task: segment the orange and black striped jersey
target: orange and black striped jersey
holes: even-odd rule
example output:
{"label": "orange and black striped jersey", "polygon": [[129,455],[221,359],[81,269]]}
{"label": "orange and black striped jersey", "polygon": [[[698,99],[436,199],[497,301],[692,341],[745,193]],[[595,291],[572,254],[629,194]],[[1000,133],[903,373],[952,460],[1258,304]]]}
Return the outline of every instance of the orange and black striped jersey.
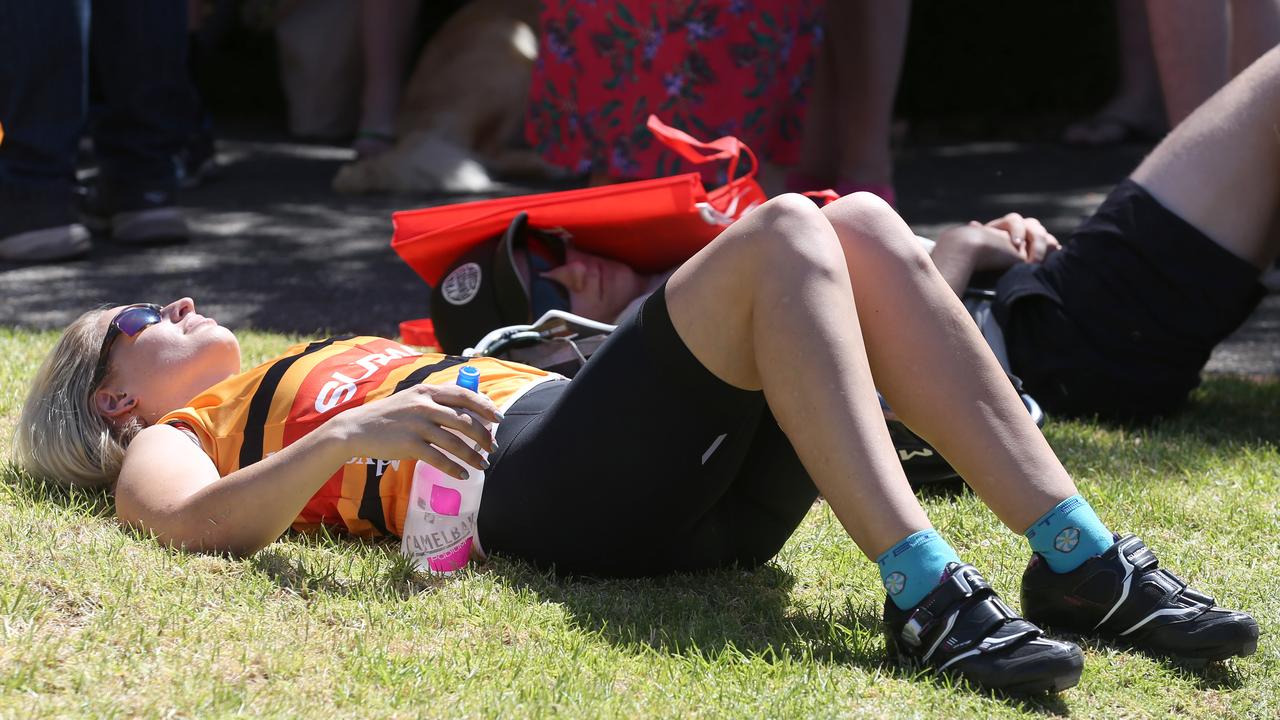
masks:
{"label": "orange and black striped jersey", "polygon": [[[534,384],[555,375],[531,367],[490,358],[467,358],[423,353],[387,339],[366,336],[325,340],[292,346],[283,355],[211,387],[192,401],[191,405],[166,415],[160,422],[188,425],[223,476],[275,453],[342,412],[418,384],[453,384],[463,363],[476,366],[480,373],[480,390],[502,409]],[[320,488],[294,522],[294,529],[307,530],[322,525],[335,526],[361,536],[401,534],[408,504],[415,460],[353,457]]]}

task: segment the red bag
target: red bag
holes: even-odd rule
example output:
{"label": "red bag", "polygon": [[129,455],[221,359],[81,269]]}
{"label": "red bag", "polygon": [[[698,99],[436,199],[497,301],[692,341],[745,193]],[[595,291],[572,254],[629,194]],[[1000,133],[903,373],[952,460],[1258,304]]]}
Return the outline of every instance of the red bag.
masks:
{"label": "red bag", "polygon": [[[727,159],[729,183],[707,193],[697,173],[567,191],[502,198],[393,213],[393,249],[429,284],[434,286],[456,258],[469,248],[504,231],[517,213],[527,212],[531,226],[562,235],[584,250],[624,262],[641,272],[659,272],[675,266],[689,258],[745,212],[768,199],[755,179],[758,164],[752,151],[733,136],[704,143],[649,116],[648,127],[658,139],[688,161],[698,165]],[[741,177],[735,177],[739,159],[745,153],[751,165]]]}

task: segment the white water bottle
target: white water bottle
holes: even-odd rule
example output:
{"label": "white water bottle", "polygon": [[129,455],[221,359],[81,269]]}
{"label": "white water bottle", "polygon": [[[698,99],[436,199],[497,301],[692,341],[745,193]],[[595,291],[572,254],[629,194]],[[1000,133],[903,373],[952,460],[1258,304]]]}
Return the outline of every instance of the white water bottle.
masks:
{"label": "white water bottle", "polygon": [[[446,474],[428,463],[419,461],[415,466],[409,506],[402,537],[402,553],[414,561],[416,567],[438,574],[449,574],[465,566],[469,560],[475,540],[476,519],[484,484],[485,472],[471,467],[450,453],[442,451],[450,459],[467,469],[467,478],[461,479]],[[470,365],[460,368],[457,384],[478,393],[479,371]],[[487,459],[487,453],[477,447],[477,452]],[[486,430],[493,431],[492,423],[485,423]]]}

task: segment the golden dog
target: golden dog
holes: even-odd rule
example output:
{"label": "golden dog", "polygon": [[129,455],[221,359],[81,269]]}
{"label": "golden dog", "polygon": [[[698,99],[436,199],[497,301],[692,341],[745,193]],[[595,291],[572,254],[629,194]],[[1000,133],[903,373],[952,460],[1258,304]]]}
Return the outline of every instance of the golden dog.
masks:
{"label": "golden dog", "polygon": [[492,188],[491,172],[497,175],[552,177],[557,172],[532,150],[515,146],[524,121],[532,67],[537,54],[538,0],[473,0],[456,11],[427,42],[406,87],[404,100],[397,116],[397,143],[386,152],[342,166],[332,182],[335,190],[345,193],[386,192],[481,192]]}

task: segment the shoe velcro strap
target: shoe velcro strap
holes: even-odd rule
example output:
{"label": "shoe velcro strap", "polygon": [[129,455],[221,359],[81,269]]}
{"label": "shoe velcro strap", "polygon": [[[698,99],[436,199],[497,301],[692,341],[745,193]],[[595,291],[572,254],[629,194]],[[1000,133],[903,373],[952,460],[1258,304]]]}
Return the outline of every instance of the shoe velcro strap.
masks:
{"label": "shoe velcro strap", "polygon": [[995,596],[991,595],[978,601],[971,601],[967,607],[957,610],[958,616],[955,622],[947,632],[947,636],[940,646],[947,654],[963,651],[981,643],[1000,627],[1011,621],[1020,621],[1020,617]]}
{"label": "shoe velcro strap", "polygon": [[1182,598],[1191,600],[1204,605],[1210,608],[1216,606],[1216,599],[1213,597],[1198,591],[1190,587],[1183,583],[1183,587]]}
{"label": "shoe velcro strap", "polygon": [[1144,572],[1152,570],[1158,567],[1158,560],[1153,552],[1136,536],[1129,535],[1119,541],[1120,549],[1127,561],[1134,566],[1136,572]]}
{"label": "shoe velcro strap", "polygon": [[955,568],[926,598],[916,611],[926,611],[933,619],[945,615],[951,606],[977,594],[991,591],[991,587],[973,566],[965,564]]}
{"label": "shoe velcro strap", "polygon": [[909,616],[900,634],[904,641],[914,647],[927,646],[935,649],[943,639],[947,639],[948,649],[967,647],[980,641],[993,630],[1007,620],[1019,617],[996,596],[994,591],[976,569],[969,565],[962,565],[954,570]]}

